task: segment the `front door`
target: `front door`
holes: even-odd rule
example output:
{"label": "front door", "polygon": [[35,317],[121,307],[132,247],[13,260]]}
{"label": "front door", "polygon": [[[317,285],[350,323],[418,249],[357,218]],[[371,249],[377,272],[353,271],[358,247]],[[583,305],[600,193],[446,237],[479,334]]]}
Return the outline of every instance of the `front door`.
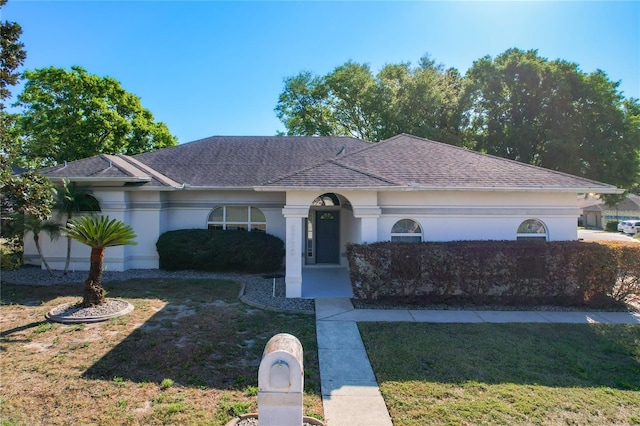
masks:
{"label": "front door", "polygon": [[316,263],[333,264],[339,264],[340,234],[339,211],[334,210],[332,211],[316,211]]}

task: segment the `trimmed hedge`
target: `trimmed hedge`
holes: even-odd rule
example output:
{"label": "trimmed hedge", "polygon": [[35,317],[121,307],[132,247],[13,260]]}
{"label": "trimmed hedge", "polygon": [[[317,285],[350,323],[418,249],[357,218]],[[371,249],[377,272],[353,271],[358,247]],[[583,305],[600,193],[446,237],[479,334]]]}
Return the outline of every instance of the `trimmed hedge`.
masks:
{"label": "trimmed hedge", "polygon": [[282,269],[284,250],[284,242],[276,237],[262,232],[231,231],[200,229],[185,229],[166,232],[159,237],[156,247],[160,257],[159,265],[160,269],[173,270],[230,271],[257,273],[278,271]]}
{"label": "trimmed hedge", "polygon": [[585,305],[600,306],[618,303],[631,294],[640,295],[640,244],[622,243],[550,242],[521,241],[471,241],[415,244],[381,243],[366,245],[351,244],[346,248],[355,298],[364,299],[398,299],[408,302],[446,302],[450,301],[478,303]]}

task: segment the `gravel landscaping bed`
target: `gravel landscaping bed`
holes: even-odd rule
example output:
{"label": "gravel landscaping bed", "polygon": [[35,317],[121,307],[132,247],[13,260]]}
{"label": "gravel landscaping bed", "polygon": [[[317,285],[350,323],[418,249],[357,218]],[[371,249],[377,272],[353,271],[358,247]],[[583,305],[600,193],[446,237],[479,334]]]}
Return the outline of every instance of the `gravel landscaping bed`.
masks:
{"label": "gravel landscaping bed", "polygon": [[[310,299],[286,298],[284,278],[280,277],[275,279],[275,297],[274,293],[274,278],[265,278],[261,275],[256,275],[232,273],[217,273],[197,271],[165,271],[156,269],[150,270],[143,270],[137,269],[120,272],[110,271],[104,271],[102,279],[103,284],[116,281],[121,281],[133,279],[195,279],[199,278],[229,280],[237,281],[243,283],[243,293],[240,298],[246,303],[259,308],[284,311],[289,312],[314,313],[315,309],[314,301]],[[88,271],[71,271],[64,277],[60,271],[55,271],[53,276],[36,266],[24,266],[17,270],[11,271],[1,271],[1,280],[9,283],[29,285],[51,285],[74,284],[82,286],[88,275]],[[81,291],[79,286],[79,296]]]}

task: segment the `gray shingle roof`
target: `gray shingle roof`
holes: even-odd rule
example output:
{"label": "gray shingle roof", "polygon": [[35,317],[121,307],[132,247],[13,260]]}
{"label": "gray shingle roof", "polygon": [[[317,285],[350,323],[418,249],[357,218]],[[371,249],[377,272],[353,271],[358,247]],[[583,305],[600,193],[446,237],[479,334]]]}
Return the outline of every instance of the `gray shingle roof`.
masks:
{"label": "gray shingle roof", "polygon": [[559,190],[583,192],[613,192],[616,188],[606,184],[408,135],[403,134],[375,144],[348,137],[213,137],[131,157],[101,155],[42,170],[48,177],[86,178],[144,182],[145,187],[177,187],[185,184],[193,187],[230,188],[261,187],[265,189],[311,187],[334,188],[369,188],[525,190]]}
{"label": "gray shingle roof", "polygon": [[153,152],[141,154],[133,157],[173,179],[194,186],[229,187],[252,187],[323,162],[335,157],[343,146],[347,152],[370,146],[367,142],[347,137],[223,137],[213,137]]}
{"label": "gray shingle roof", "polygon": [[640,211],[640,196],[633,194],[627,194],[626,197],[617,204],[613,206],[607,206],[603,200],[598,198],[589,198],[578,201],[578,207],[583,210],[592,211],[617,210],[621,212],[632,211]]}
{"label": "gray shingle roof", "polygon": [[148,186],[175,187],[179,186],[179,184],[156,171],[130,157],[122,155],[112,155],[102,154],[96,156],[51,167],[40,170],[40,173],[52,179],[61,178],[66,178],[79,181],[107,181],[125,183],[143,183]]}

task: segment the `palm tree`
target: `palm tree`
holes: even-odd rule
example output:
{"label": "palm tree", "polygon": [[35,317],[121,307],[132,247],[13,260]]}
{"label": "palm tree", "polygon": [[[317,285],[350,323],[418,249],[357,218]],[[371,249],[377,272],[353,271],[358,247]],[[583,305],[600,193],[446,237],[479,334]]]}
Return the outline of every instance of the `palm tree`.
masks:
{"label": "palm tree", "polygon": [[137,244],[133,239],[137,237],[131,227],[116,219],[110,220],[108,216],[89,215],[70,220],[64,233],[72,239],[91,247],[89,275],[85,283],[82,307],[102,305],[106,300],[101,283],[104,253],[106,247]]}
{"label": "palm tree", "polygon": [[56,222],[49,220],[43,220],[39,217],[27,214],[19,214],[15,216],[15,228],[14,232],[23,235],[27,232],[31,232],[33,235],[33,239],[38,253],[44,265],[49,273],[52,275],[54,274],[44,256],[40,244],[40,232],[44,232],[49,235],[51,241],[56,240],[60,235],[60,230],[61,226]]}
{"label": "palm tree", "polygon": [[[93,196],[93,192],[86,186],[78,185],[74,182],[64,179],[62,190],[56,191],[56,198],[54,208],[58,211],[60,215],[65,214],[67,219],[67,228],[70,221],[76,213],[83,212],[91,212],[100,211],[100,206],[98,200]],[[67,234],[67,247],[65,267],[63,275],[67,275],[69,267],[71,254],[71,245],[72,239]]]}

